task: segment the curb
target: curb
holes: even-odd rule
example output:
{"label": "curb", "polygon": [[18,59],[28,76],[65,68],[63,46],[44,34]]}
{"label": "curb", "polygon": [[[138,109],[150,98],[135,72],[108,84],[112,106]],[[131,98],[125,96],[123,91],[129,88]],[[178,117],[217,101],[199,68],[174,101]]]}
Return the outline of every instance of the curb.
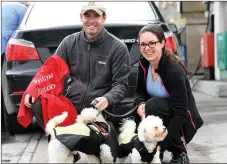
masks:
{"label": "curb", "polygon": [[40,139],[41,139],[42,133],[43,132],[36,132],[32,135],[31,139],[22,155],[18,163],[30,163],[31,160],[37,146]]}
{"label": "curb", "polygon": [[198,79],[190,79],[190,83],[192,90],[202,92],[211,96],[216,97],[227,97],[227,82],[217,81],[213,80],[215,81],[202,80]]}

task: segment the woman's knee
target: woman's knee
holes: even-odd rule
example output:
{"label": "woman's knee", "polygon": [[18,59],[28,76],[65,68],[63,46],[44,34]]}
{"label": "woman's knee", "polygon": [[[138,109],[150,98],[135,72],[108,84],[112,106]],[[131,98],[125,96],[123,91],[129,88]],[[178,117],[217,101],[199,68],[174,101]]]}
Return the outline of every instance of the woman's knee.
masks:
{"label": "woman's knee", "polygon": [[145,110],[146,114],[151,115],[160,116],[160,114],[170,116],[170,111],[168,103],[168,100],[164,98],[153,97],[147,101],[145,105]]}

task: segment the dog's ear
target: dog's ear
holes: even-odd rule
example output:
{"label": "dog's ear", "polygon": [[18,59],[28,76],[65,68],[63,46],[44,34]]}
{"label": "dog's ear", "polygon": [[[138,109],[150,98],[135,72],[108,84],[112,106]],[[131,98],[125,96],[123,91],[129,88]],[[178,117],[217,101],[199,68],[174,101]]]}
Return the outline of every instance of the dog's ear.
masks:
{"label": "dog's ear", "polygon": [[140,123],[138,127],[138,134],[139,140],[143,142],[144,140],[145,142],[145,131],[146,133],[145,126],[145,121],[144,121],[140,122]]}

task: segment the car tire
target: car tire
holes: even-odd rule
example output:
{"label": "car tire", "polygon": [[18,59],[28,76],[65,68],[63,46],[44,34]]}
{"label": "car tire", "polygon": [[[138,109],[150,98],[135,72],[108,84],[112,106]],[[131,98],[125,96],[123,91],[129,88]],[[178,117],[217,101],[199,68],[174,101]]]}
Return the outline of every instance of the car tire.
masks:
{"label": "car tire", "polygon": [[[6,88],[5,84],[4,86],[4,81],[2,81],[2,87],[1,85],[2,92],[1,90],[2,96],[1,94],[2,104],[1,102],[2,113],[0,114],[3,114],[1,118],[5,120],[0,122],[4,122],[4,126],[2,123],[2,127],[4,127],[7,132],[11,135],[12,135],[20,133],[25,133],[31,131],[32,127],[32,124],[31,124],[26,128],[19,124],[17,120],[17,114],[19,113],[8,114],[6,107],[5,102],[6,101],[3,93],[3,88]],[[5,62],[5,58],[1,58],[4,60],[2,64],[3,64],[2,69],[2,77],[1,81],[4,77],[4,73],[6,69]]]}
{"label": "car tire", "polygon": [[[4,107],[3,102],[1,99],[2,104],[1,102],[1,129],[4,130],[5,130],[5,126],[4,117]],[[1,96],[2,98],[2,95]]]}
{"label": "car tire", "polygon": [[15,114],[10,114],[10,116],[7,112],[5,105],[4,106],[4,123],[6,131],[11,135],[17,134],[30,132],[32,129],[32,124],[31,124],[26,128],[25,128],[21,125],[18,123],[17,118],[17,113]]}

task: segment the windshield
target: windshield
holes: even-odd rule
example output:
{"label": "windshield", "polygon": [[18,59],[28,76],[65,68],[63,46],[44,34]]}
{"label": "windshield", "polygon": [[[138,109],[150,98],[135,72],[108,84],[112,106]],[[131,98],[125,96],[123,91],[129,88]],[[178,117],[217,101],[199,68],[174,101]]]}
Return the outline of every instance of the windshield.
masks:
{"label": "windshield", "polygon": [[[57,26],[81,24],[80,18],[80,14],[82,6],[88,2],[36,2],[26,22],[26,26],[41,27]],[[156,16],[155,16],[153,8],[149,4],[148,2],[95,2],[102,4],[106,9],[107,14],[107,18],[106,23],[116,23],[121,22],[134,21],[138,22],[141,21],[156,20]]]}

